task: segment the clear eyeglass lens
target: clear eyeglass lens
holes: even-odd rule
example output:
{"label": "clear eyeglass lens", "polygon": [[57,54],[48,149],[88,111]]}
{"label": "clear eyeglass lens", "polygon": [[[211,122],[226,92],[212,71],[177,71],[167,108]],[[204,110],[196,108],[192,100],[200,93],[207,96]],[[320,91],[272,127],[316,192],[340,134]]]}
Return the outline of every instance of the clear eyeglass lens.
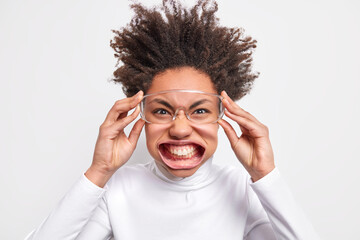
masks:
{"label": "clear eyeglass lens", "polygon": [[187,117],[190,121],[201,124],[213,123],[219,120],[223,114],[223,108],[220,96],[203,93],[185,92],[170,92],[168,93],[164,93],[147,96],[144,97],[140,105],[141,109],[141,115],[143,119],[150,123],[169,123],[173,121],[175,117]]}

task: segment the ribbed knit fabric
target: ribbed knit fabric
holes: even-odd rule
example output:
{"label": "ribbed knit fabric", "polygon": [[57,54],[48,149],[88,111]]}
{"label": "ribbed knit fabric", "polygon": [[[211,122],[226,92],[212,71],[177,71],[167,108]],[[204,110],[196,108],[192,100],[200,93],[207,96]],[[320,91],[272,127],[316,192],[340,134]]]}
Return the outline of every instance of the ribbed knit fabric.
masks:
{"label": "ribbed knit fabric", "polygon": [[70,239],[93,240],[105,239],[130,240],[141,240],[145,239],[162,240],[197,240],[202,239],[211,240],[220,239],[229,240],[250,239],[254,240],[291,239],[319,239],[311,226],[296,204],[288,188],[282,179],[277,169],[253,184],[248,175],[240,168],[215,166],[210,159],[202,165],[194,175],[186,178],[179,178],[171,175],[152,161],[148,163],[122,167],[114,175],[108,183],[105,189],[99,188],[83,176],[67,194],[41,226],[27,237],[28,240]]}

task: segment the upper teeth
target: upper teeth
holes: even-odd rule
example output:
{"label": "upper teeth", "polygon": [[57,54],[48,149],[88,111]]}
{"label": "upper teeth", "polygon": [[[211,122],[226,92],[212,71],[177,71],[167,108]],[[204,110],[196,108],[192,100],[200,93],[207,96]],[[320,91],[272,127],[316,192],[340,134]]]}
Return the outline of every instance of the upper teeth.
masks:
{"label": "upper teeth", "polygon": [[171,153],[180,156],[185,156],[192,153],[196,150],[196,147],[193,145],[182,145],[180,146],[170,145],[169,148],[168,148]]}

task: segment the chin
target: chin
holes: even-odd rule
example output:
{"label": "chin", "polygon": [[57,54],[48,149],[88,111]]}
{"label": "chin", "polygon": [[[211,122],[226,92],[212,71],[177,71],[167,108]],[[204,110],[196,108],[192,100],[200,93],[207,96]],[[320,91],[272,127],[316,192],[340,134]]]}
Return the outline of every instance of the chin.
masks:
{"label": "chin", "polygon": [[188,177],[194,174],[200,167],[204,163],[205,151],[205,147],[200,143],[192,141],[174,140],[168,140],[170,141],[165,141],[158,144],[158,152],[162,163],[168,172],[175,176],[180,177]]}

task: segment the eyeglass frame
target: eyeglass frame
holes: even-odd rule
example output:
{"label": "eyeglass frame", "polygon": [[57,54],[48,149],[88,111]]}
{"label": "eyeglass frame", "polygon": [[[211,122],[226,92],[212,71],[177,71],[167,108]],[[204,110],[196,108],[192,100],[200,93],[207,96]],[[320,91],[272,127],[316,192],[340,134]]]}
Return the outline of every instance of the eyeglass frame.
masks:
{"label": "eyeglass frame", "polygon": [[140,117],[147,123],[152,124],[156,124],[158,123],[153,123],[145,119],[145,114],[143,114],[143,101],[146,97],[150,96],[163,94],[168,93],[177,92],[198,93],[217,97],[220,101],[220,112],[219,117],[215,121],[207,123],[198,123],[192,120],[188,114],[188,112],[185,107],[181,107],[177,108],[172,119],[169,123],[173,122],[176,118],[179,111],[183,110],[187,119],[192,122],[198,124],[210,124],[218,122],[224,115],[225,111],[222,101],[225,98],[220,95],[213,93],[209,93],[197,90],[185,89],[176,89],[172,90],[169,90],[152,93],[144,95],[143,98],[139,104],[140,108]]}

